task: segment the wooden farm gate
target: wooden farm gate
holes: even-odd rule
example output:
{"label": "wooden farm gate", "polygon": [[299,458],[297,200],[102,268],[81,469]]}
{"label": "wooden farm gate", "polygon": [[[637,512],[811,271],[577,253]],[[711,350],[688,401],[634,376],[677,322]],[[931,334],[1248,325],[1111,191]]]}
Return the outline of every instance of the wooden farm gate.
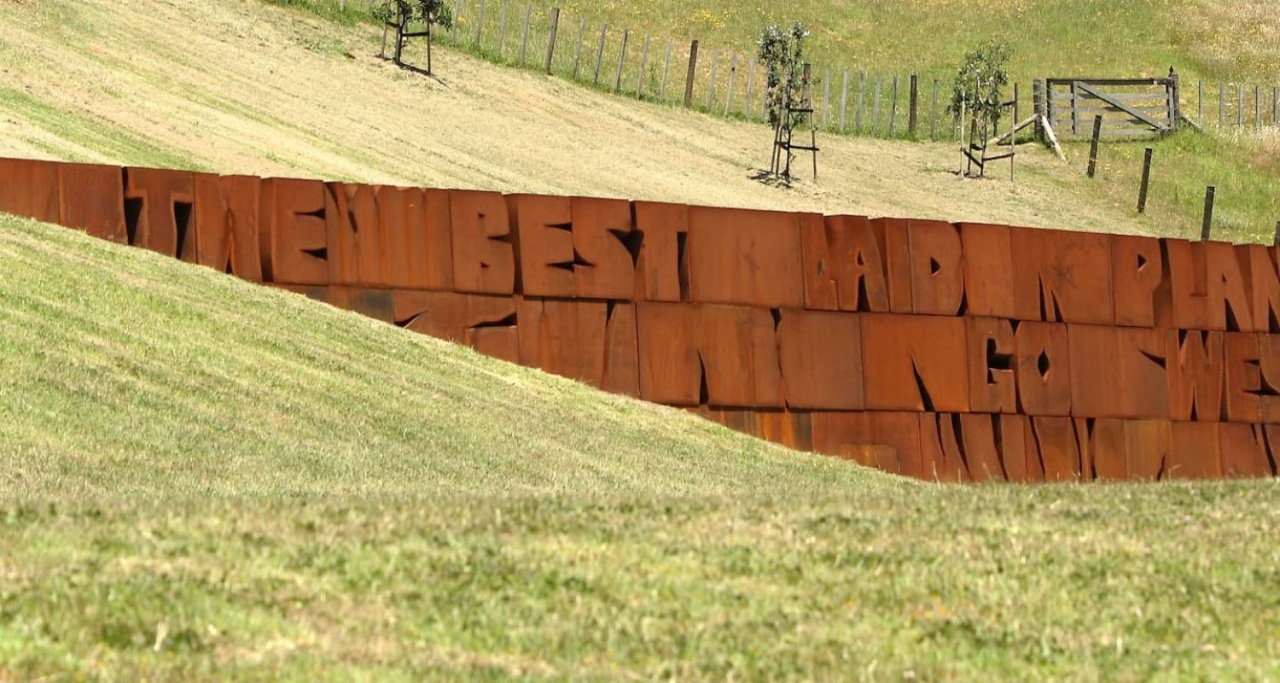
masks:
{"label": "wooden farm gate", "polygon": [[1180,116],[1178,109],[1178,80],[1175,75],[1168,78],[1129,79],[1115,79],[1059,78],[1046,80],[1048,120],[1059,137],[1089,137],[1092,133],[1095,116],[1102,115],[1101,137],[1137,137],[1163,134],[1176,129]]}

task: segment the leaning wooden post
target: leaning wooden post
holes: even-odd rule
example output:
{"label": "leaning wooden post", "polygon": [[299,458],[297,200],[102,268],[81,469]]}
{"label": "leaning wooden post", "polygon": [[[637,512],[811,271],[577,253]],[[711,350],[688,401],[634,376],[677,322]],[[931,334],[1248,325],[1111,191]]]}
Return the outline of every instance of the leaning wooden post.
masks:
{"label": "leaning wooden post", "polygon": [[1210,240],[1212,219],[1216,190],[1215,186],[1208,186],[1206,190],[1203,220],[1201,234],[1201,240],[1206,241]]}
{"label": "leaning wooden post", "polygon": [[526,3],[526,14],[519,63],[522,67],[526,65],[527,49],[530,32],[531,20],[531,11],[532,7],[531,3]]}
{"label": "leaning wooden post", "polygon": [[578,78],[580,64],[581,54],[585,36],[586,21],[585,17],[581,19],[579,35],[575,49],[574,64],[572,75],[572,80],[576,81]]}
{"label": "leaning wooden post", "polygon": [[731,55],[731,60],[725,106],[725,116],[728,117],[731,112],[732,103],[734,92],[736,73],[737,69],[736,60],[736,53]]}
{"label": "leaning wooden post", "polygon": [[507,28],[508,9],[510,0],[504,0],[500,14],[500,24],[498,44],[498,53],[501,58],[505,53],[505,39]]}
{"label": "leaning wooden post", "polygon": [[847,101],[849,82],[849,73],[847,71],[843,72],[842,81],[839,125],[841,134],[846,131],[846,123]]}
{"label": "leaning wooden post", "polygon": [[629,37],[629,29],[624,29],[618,63],[615,84],[615,92],[621,92],[622,79]]}
{"label": "leaning wooden post", "polygon": [[662,80],[659,97],[659,101],[665,101],[665,95],[667,87],[668,77],[670,62],[673,50],[673,41],[669,39],[664,62]]}
{"label": "leaning wooden post", "polygon": [[1094,121],[1091,145],[1087,173],[1087,177],[1091,178],[1095,177],[1097,162],[1099,141],[1101,133],[1103,116],[1100,114],[1095,116]]}
{"label": "leaning wooden post", "polygon": [[931,101],[930,141],[936,141],[937,137],[937,106],[939,90],[939,83],[937,79],[933,79],[933,83]]}
{"label": "leaning wooden post", "polygon": [[553,57],[557,34],[559,17],[560,11],[558,7],[551,8],[549,35],[544,65],[544,72],[549,75],[551,74]]}
{"label": "leaning wooden post", "polygon": [[682,105],[686,108],[691,108],[693,93],[696,69],[698,49],[698,40],[694,39],[691,43],[684,97]]}
{"label": "leaning wooden post", "polygon": [[1145,149],[1142,174],[1137,208],[1139,213],[1145,213],[1145,209],[1147,201],[1153,150],[1150,146]]}
{"label": "leaning wooden post", "polygon": [[598,85],[602,67],[602,61],[607,33],[607,24],[601,27],[600,35],[593,79],[593,85]]}
{"label": "leaning wooden post", "polygon": [[637,78],[636,95],[637,99],[642,98],[644,74],[647,64],[647,59],[650,41],[650,36],[646,34],[642,52],[642,56],[640,64],[639,73]]}
{"label": "leaning wooden post", "polygon": [[917,137],[918,127],[918,77],[915,73],[910,76],[909,97],[909,119],[908,123],[909,135],[913,140]]}
{"label": "leaning wooden post", "polygon": [[896,114],[898,106],[898,91],[899,79],[896,74],[893,78],[892,89],[892,97],[889,130],[889,138],[894,137],[896,125]]}

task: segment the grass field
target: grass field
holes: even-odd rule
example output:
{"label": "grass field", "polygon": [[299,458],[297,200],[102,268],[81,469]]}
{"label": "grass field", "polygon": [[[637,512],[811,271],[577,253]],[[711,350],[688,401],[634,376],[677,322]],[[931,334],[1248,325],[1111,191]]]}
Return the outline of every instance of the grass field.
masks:
{"label": "grass field", "polygon": [[784,451],[672,410],[611,396],[286,294],[56,228],[0,216],[0,681],[12,680],[953,680],[1268,680],[1280,675],[1280,489],[1275,481],[1137,486],[949,487],[897,480],[835,459]]}

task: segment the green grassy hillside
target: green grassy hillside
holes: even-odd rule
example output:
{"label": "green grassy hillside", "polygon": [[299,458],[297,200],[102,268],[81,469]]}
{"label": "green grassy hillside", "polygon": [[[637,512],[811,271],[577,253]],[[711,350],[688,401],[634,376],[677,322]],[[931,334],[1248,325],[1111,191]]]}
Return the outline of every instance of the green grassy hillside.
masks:
{"label": "green grassy hillside", "polygon": [[151,254],[98,242],[66,230],[0,216],[0,681],[12,680],[816,680],[1263,680],[1280,676],[1279,492],[1276,481],[1155,486],[947,487],[902,481],[829,458],[794,453],[740,436],[675,411],[612,396],[324,306]]}

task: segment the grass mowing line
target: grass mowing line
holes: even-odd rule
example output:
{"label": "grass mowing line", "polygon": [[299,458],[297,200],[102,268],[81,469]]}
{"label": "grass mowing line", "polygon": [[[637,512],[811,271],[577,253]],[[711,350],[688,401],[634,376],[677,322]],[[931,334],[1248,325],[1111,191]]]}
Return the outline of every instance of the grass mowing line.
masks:
{"label": "grass mowing line", "polygon": [[136,159],[136,164],[172,168],[190,168],[202,170],[191,158],[168,151],[143,138],[134,135],[112,124],[83,117],[57,109],[22,92],[6,88],[0,88],[0,107],[24,118],[37,127],[99,153],[108,158],[125,158]]}

